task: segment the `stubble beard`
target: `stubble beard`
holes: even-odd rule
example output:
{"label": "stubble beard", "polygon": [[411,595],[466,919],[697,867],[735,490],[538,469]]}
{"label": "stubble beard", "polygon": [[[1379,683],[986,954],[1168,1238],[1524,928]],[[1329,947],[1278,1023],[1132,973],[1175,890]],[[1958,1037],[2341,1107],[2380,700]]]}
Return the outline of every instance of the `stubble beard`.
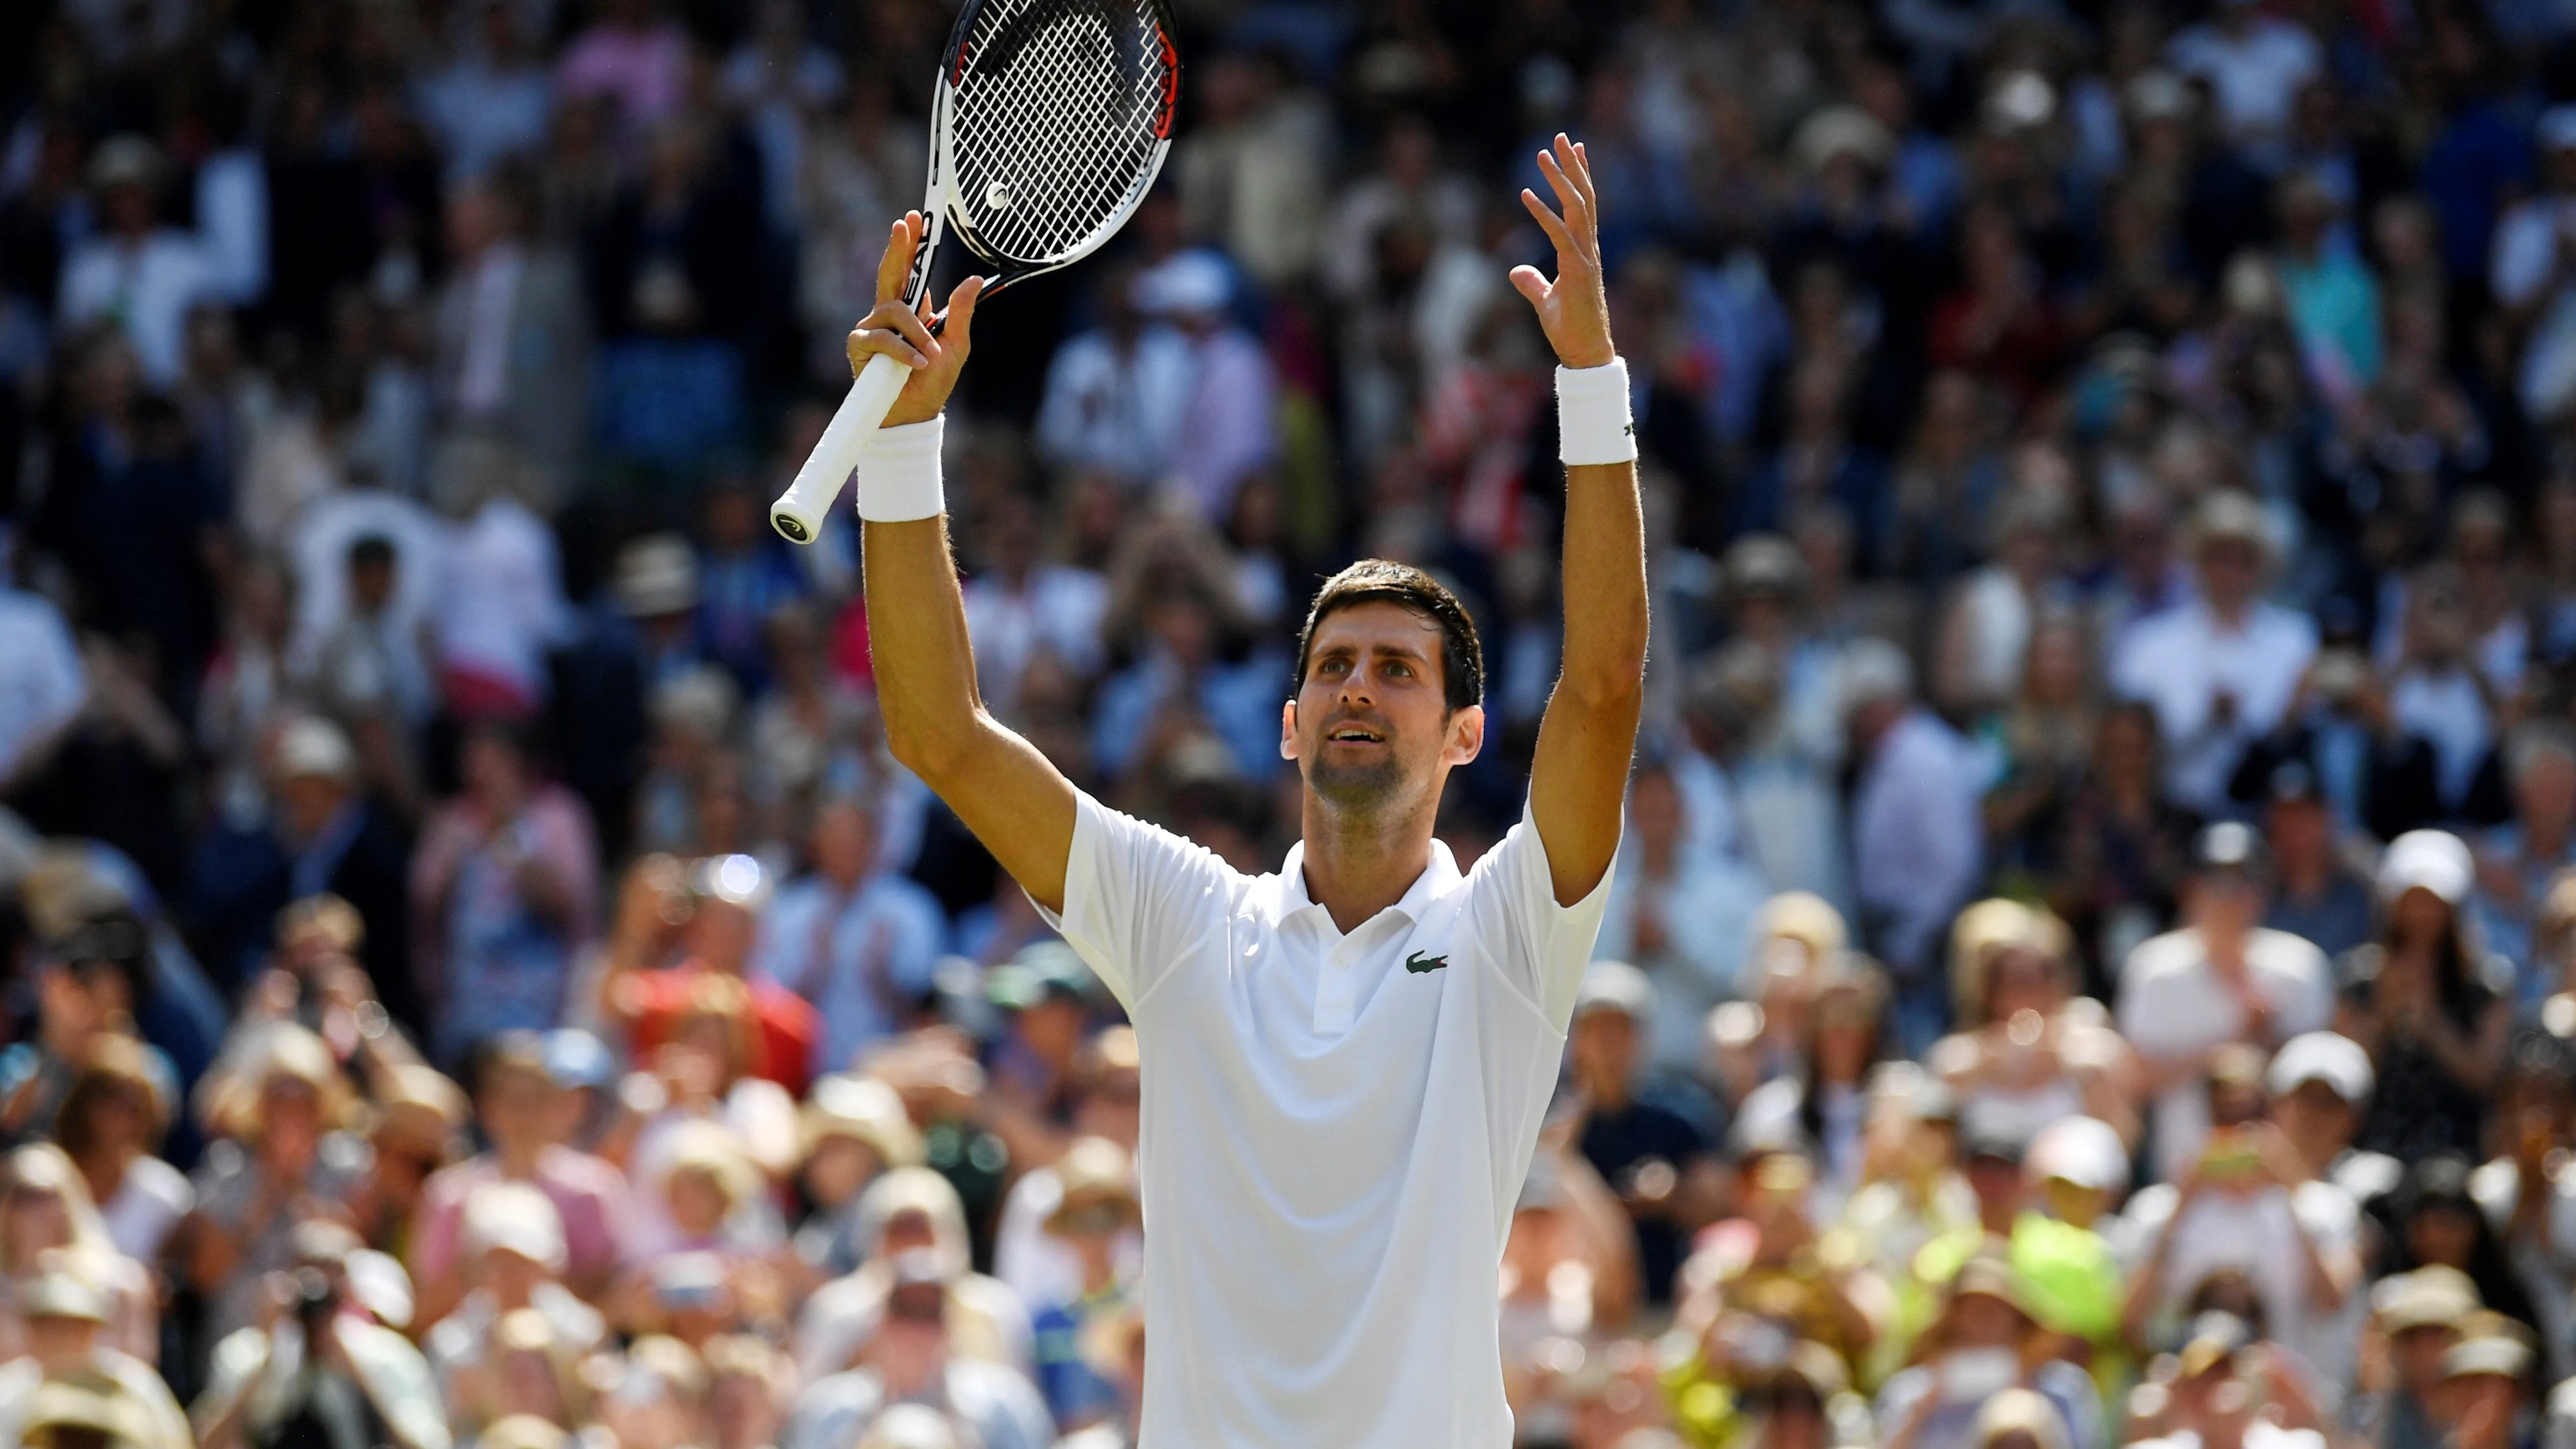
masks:
{"label": "stubble beard", "polygon": [[1320,759],[1311,760],[1306,775],[1307,787],[1335,811],[1364,816],[1380,814],[1401,795],[1405,781],[1402,762],[1390,752],[1385,758],[1367,764],[1333,764]]}

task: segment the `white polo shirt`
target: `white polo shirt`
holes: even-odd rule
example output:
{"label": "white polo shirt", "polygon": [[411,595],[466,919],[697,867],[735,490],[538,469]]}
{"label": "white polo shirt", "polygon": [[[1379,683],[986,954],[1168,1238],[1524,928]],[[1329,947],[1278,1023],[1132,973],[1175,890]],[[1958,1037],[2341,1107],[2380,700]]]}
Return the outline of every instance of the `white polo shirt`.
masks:
{"label": "white polo shirt", "polygon": [[1528,814],[1463,878],[1443,844],[1403,899],[1345,936],[1306,894],[1299,845],[1277,874],[1248,878],[1198,846],[1081,797],[1058,929],[1128,1008],[1141,1044],[1146,1360],[1143,1449],[1326,1445],[1341,1449],[1506,1449],[1513,1437],[1498,1348],[1498,1266],[1510,1218],[1556,1080],[1574,996],[1601,919],[1607,881],[1574,907],[1557,906],[1543,847]]}

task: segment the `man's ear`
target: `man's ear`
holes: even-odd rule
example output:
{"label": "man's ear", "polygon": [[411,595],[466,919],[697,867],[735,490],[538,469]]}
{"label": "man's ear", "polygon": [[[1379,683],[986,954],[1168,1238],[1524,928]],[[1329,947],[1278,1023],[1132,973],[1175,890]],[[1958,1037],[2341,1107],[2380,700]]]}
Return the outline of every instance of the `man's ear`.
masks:
{"label": "man's ear", "polygon": [[1280,757],[1284,760],[1294,761],[1298,758],[1295,739],[1297,712],[1297,701],[1292,697],[1283,702],[1280,743],[1279,744]]}
{"label": "man's ear", "polygon": [[1485,732],[1485,713],[1480,705],[1471,705],[1453,712],[1448,723],[1448,743],[1443,755],[1451,765],[1463,765],[1473,761],[1480,754]]}

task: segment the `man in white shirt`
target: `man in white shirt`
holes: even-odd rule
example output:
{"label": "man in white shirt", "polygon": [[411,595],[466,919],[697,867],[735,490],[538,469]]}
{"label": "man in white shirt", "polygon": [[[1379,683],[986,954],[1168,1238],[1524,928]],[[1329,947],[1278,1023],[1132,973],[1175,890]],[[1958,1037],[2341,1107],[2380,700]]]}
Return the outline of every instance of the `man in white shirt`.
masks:
{"label": "man in white shirt", "polygon": [[1901,651],[1881,640],[1863,640],[1850,645],[1842,677],[1852,748],[1860,769],[1849,814],[1855,887],[1869,941],[1900,983],[1896,1007],[1899,1037],[1912,1053],[1927,1049],[1943,1028],[1946,985],[1937,969],[1939,940],[1981,876],[1982,830],[1978,772],[1969,743],[1914,698],[1910,664]]}
{"label": "man in white shirt", "polygon": [[849,1070],[862,1050],[906,1026],[913,1005],[928,991],[945,936],[945,922],[936,901],[924,887],[880,865],[874,802],[849,794],[825,799],[816,809],[809,840],[815,871],[782,889],[762,918],[752,957],[753,969],[813,1002],[820,1019],[811,1066],[816,1075]]}
{"label": "man in white shirt", "polygon": [[2299,24],[2263,14],[2258,0],[2220,0],[2211,20],[2182,31],[2168,46],[2169,62],[2186,76],[2205,80],[2211,87],[2222,124],[2232,140],[2254,147],[2262,160],[2275,159],[2263,153],[2276,149],[2288,128],[2293,103],[2302,85],[2323,70],[2323,52],[2312,35]]}
{"label": "man in white shirt", "polygon": [[2244,494],[2219,489],[2205,497],[2194,518],[2197,598],[2139,621],[2113,644],[2109,673],[2115,692],[2153,707],[2166,748],[2166,786],[2176,802],[2209,815],[2221,812],[2228,778],[2246,746],[2278,724],[2317,645],[2313,620],[2258,597],[2271,553],[2271,534],[2259,505]]}
{"label": "man in white shirt", "polygon": [[[1293,1441],[1355,1449],[1504,1445],[1513,1434],[1499,1369],[1497,1276],[1505,1230],[1556,1078],[1575,995],[1601,918],[1641,699],[1648,602],[1632,433],[1622,427],[1626,386],[1610,337],[1587,162],[1562,135],[1539,161],[1562,213],[1524,191],[1522,201],[1556,245],[1557,282],[1526,266],[1511,275],[1557,351],[1566,454],[1564,670],[1541,724],[1524,819],[1463,875],[1432,830],[1443,783],[1483,745],[1481,648],[1454,597],[1417,569],[1368,560],[1329,580],[1311,608],[1278,747],[1303,773],[1303,839],[1277,874],[1246,878],[1209,852],[1092,801],[981,707],[945,530],[935,517],[865,524],[866,597],[886,734],[893,753],[949,803],[1129,1009],[1141,1048],[1146,1317],[1155,1325],[1141,1420],[1148,1449],[1222,1449]],[[898,300],[921,218],[898,224],[879,278],[880,305],[850,338],[852,361],[891,354],[915,369],[859,472],[860,507],[900,518],[934,501],[937,418],[968,349],[976,282],[953,295],[942,339]]]}
{"label": "man in white shirt", "polygon": [[92,159],[90,176],[107,226],[72,249],[62,267],[58,313],[66,330],[101,317],[117,323],[134,349],[147,381],[156,389],[169,389],[179,380],[183,358],[185,320],[192,306],[219,296],[223,278],[196,235],[159,224],[154,195],[161,168],[157,149],[139,135],[120,135],[103,142]]}
{"label": "man in white shirt", "polygon": [[2195,845],[2195,873],[2184,892],[2185,927],[2144,941],[2131,952],[2119,973],[2116,1021],[2146,1067],[2158,1177],[2179,1181],[2198,1159],[2209,1133],[2210,1113],[2205,1077],[2219,1054],[2232,1045],[2251,1044],[2267,1051],[2298,1034],[2325,1029],[2333,1013],[2334,993],[2330,967],[2318,947],[2298,936],[2258,926],[2267,906],[2261,840],[2248,826],[2230,822],[2208,827]]}

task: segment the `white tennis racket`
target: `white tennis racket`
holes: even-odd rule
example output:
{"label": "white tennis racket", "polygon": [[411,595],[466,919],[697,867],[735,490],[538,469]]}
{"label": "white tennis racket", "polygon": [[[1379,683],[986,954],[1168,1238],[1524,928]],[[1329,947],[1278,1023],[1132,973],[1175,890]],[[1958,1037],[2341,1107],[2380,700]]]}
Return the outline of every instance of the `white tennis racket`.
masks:
{"label": "white tennis racket", "polygon": [[[935,91],[924,214],[931,224],[912,260],[904,300],[918,306],[946,228],[992,273],[981,295],[1071,264],[1097,249],[1130,218],[1150,188],[1167,154],[1179,79],[1168,0],[968,0],[954,24]],[[788,490],[773,504],[772,525],[791,542],[810,543],[910,372],[887,355],[871,357]]]}

